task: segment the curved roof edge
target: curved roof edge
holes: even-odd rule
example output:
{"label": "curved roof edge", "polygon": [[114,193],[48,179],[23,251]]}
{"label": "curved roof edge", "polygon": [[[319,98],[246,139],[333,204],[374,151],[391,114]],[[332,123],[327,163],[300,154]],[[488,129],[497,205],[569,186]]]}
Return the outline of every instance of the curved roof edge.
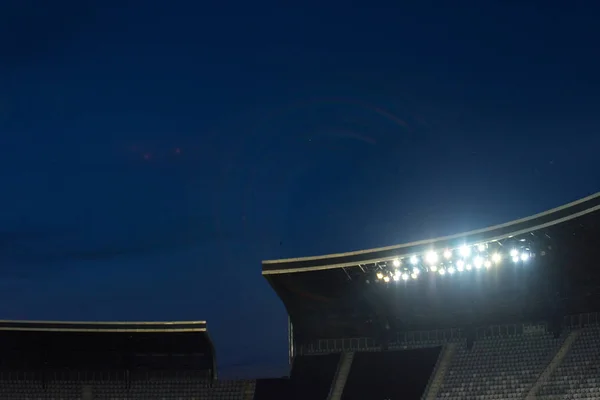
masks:
{"label": "curved roof edge", "polygon": [[454,240],[464,238],[469,238],[472,245],[478,242],[497,240],[530,232],[568,221],[596,211],[600,209],[600,191],[589,196],[555,208],[527,217],[489,227],[447,236],[378,248],[368,249],[349,252],[324,255],[263,261],[263,275],[312,271],[339,268],[388,260],[397,257],[400,253],[404,256],[413,253],[421,252],[423,247],[438,243],[448,244]]}

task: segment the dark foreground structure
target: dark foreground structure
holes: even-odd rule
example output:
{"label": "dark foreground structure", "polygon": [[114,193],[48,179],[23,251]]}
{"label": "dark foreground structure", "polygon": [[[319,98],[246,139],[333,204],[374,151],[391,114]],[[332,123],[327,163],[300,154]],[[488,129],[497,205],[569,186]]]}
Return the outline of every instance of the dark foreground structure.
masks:
{"label": "dark foreground structure", "polygon": [[289,391],[283,396],[308,399],[534,399],[600,399],[600,272],[596,255],[600,237],[600,193],[537,215],[489,228],[431,240],[357,252],[263,262],[263,274],[284,303],[289,315],[290,360],[293,366],[290,380],[277,390]]}
{"label": "dark foreground structure", "polygon": [[214,348],[204,321],[178,322],[69,322],[47,321],[0,321],[0,399],[56,400],[95,399],[222,399],[239,398],[247,391],[254,394],[254,382],[222,382],[217,380]]}
{"label": "dark foreground structure", "polygon": [[391,247],[324,256],[263,262],[263,274],[282,300],[289,315],[289,356],[291,369],[289,378],[248,381],[224,381],[217,379],[214,349],[204,322],[121,322],[99,323],[0,321],[0,399],[21,400],[272,400],[409,400],[600,399],[600,274],[596,255],[600,239],[600,193],[529,218],[467,233]]}

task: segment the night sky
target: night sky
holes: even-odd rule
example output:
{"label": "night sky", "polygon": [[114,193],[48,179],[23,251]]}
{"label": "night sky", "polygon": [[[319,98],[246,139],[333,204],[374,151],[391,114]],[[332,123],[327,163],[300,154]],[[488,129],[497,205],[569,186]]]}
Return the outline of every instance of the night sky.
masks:
{"label": "night sky", "polygon": [[0,3],[0,319],[101,320],[207,320],[223,375],[284,375],[287,358],[286,314],[283,306],[261,275],[260,260],[356,250],[455,233],[523,217],[582,197],[600,190],[600,58],[598,48],[600,11],[596,2],[462,1],[367,3],[333,1],[284,3],[168,1],[8,0]]}

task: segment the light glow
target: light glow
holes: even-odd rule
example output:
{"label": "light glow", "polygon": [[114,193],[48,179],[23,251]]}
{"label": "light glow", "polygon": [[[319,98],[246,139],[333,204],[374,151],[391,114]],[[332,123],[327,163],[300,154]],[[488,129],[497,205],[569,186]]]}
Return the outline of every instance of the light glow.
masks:
{"label": "light glow", "polygon": [[502,258],[500,254],[498,253],[494,253],[492,256],[492,261],[497,264],[501,261]]}
{"label": "light glow", "polygon": [[471,250],[470,247],[466,246],[462,246],[460,249],[460,255],[463,257],[467,257],[471,254]]}
{"label": "light glow", "polygon": [[437,263],[438,259],[438,256],[436,252],[432,251],[429,251],[426,256],[426,260],[429,264],[433,264]]}

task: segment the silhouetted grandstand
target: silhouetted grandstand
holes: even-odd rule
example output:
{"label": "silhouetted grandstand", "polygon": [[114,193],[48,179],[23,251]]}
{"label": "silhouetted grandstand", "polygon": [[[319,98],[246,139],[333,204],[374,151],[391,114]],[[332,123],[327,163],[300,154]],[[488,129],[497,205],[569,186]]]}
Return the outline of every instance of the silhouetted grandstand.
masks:
{"label": "silhouetted grandstand", "polygon": [[216,380],[215,353],[204,321],[186,322],[56,322],[0,321],[0,399],[20,400],[25,399],[63,400],[88,399],[207,399],[221,400],[252,398],[254,393],[254,381],[225,382]]}
{"label": "silhouetted grandstand", "polygon": [[256,399],[281,398],[342,400],[431,399],[600,399],[600,276],[595,253],[600,241],[600,197],[600,193],[531,217],[485,229],[397,246],[339,254],[263,262],[263,274],[284,303],[289,315],[291,379],[271,384],[270,398],[257,394]]}

